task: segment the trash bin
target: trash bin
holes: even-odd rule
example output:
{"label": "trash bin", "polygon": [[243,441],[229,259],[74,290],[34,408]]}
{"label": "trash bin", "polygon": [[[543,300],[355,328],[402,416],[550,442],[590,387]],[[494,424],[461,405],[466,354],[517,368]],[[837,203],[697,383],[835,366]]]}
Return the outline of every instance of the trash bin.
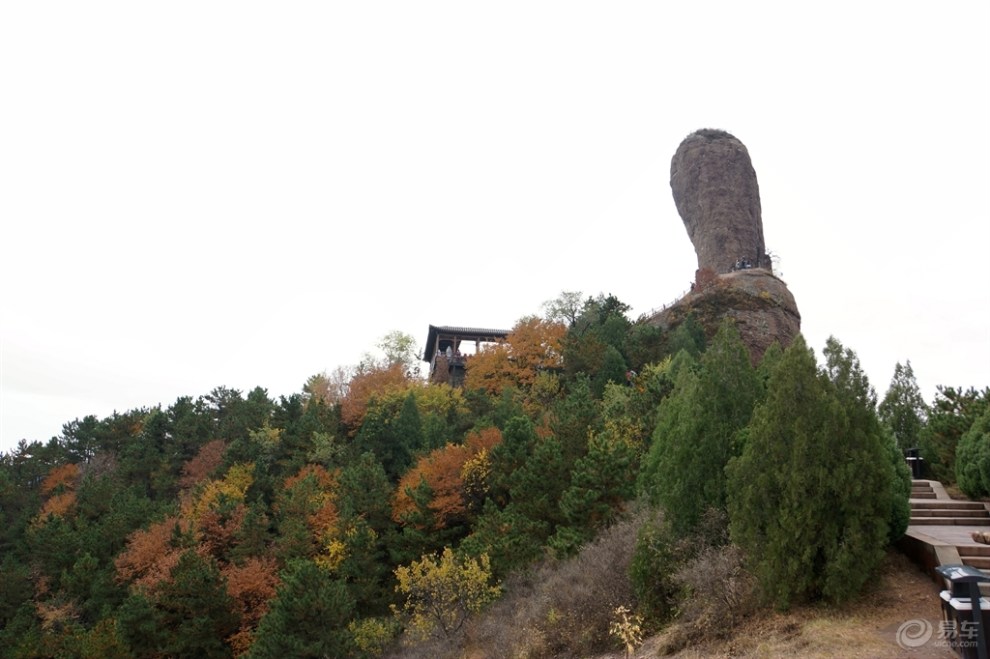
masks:
{"label": "trash bin", "polygon": [[923,463],[923,458],[920,457],[918,448],[910,448],[906,450],[906,460],[911,471],[912,477],[914,479],[922,479]]}
{"label": "trash bin", "polygon": [[988,659],[987,638],[987,629],[990,624],[990,600],[981,596],[980,583],[990,583],[990,577],[978,569],[964,565],[941,565],[935,569],[949,583],[949,589],[941,592],[942,607],[944,626],[949,644],[961,657],[969,658]]}

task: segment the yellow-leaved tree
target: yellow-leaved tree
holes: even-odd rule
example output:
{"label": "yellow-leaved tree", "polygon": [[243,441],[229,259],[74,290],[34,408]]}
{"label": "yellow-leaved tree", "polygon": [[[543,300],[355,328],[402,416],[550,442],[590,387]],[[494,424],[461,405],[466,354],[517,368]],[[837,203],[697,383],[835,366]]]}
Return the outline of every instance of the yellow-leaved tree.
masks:
{"label": "yellow-leaved tree", "polygon": [[447,547],[439,558],[427,555],[405,567],[401,566],[394,571],[398,581],[396,591],[406,596],[406,600],[401,611],[393,607],[397,615],[408,615],[407,630],[425,639],[432,635],[452,636],[460,629],[471,614],[476,613],[499,596],[501,589],[497,584],[492,585],[492,575],[487,553],[476,559],[467,557],[458,559],[451,548]]}

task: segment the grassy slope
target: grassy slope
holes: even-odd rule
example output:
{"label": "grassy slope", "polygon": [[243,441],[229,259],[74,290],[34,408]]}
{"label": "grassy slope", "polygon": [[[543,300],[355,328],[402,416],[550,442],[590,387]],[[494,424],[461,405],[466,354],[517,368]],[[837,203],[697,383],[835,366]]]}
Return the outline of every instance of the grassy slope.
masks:
{"label": "grassy slope", "polygon": [[[681,658],[736,657],[835,657],[858,658],[889,657],[948,658],[957,656],[938,644],[937,634],[940,612],[937,586],[904,556],[892,551],[887,557],[877,583],[858,600],[843,607],[816,606],[797,608],[785,613],[769,611],[754,615],[725,637],[702,644],[695,644],[671,655],[663,652],[675,636],[669,631],[647,640],[634,656],[639,657],[673,656]],[[911,650],[902,649],[895,640],[900,624],[913,619],[928,619],[937,633],[927,645]],[[600,659],[620,659],[624,654],[603,655]]]}

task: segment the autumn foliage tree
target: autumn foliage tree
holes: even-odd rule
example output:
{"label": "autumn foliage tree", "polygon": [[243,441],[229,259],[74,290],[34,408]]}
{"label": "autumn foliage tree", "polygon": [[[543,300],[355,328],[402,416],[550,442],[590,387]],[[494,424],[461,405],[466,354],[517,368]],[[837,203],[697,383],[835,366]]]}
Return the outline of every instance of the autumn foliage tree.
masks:
{"label": "autumn foliage tree", "polygon": [[117,576],[120,581],[144,588],[153,588],[168,578],[171,571],[178,562],[184,548],[182,538],[190,529],[190,521],[171,516],[151,525],[148,529],[135,531],[128,539],[126,548],[115,560]]}
{"label": "autumn foliage tree", "polygon": [[240,655],[248,650],[253,640],[253,634],[259,622],[267,612],[276,594],[276,589],[280,582],[277,575],[277,563],[272,556],[261,557],[251,557],[239,565],[231,563],[222,569],[222,575],[226,580],[228,592],[235,602],[240,621],[240,629],[231,637],[230,642],[235,654]]}
{"label": "autumn foliage tree", "polygon": [[463,521],[468,512],[470,496],[465,484],[465,474],[470,479],[476,497],[478,488],[483,488],[483,478],[477,471],[488,452],[501,441],[501,433],[494,427],[468,435],[463,445],[451,444],[431,452],[419,460],[400,480],[395,497],[392,517],[399,523],[418,507],[414,494],[421,482],[425,482],[433,496],[427,505],[433,513],[434,529],[441,529]]}
{"label": "autumn foliage tree", "polygon": [[347,392],[340,401],[341,422],[348,428],[351,435],[356,434],[364,420],[368,407],[369,401],[376,396],[381,396],[388,392],[404,388],[409,382],[409,376],[404,365],[400,363],[395,363],[382,367],[374,367],[360,371],[354,375],[347,387]]}
{"label": "autumn foliage tree", "polygon": [[195,457],[186,462],[182,468],[182,475],[179,480],[180,487],[184,489],[190,488],[205,480],[222,465],[226,448],[226,444],[223,440],[217,439],[208,442],[201,447]]}
{"label": "autumn foliage tree", "polygon": [[497,598],[500,592],[499,586],[492,584],[492,576],[488,558],[485,554],[478,558],[457,557],[448,546],[438,558],[425,556],[407,566],[400,566],[395,572],[398,582],[396,590],[406,597],[403,610],[409,621],[410,628],[425,638],[433,634],[449,638],[460,629],[471,613],[476,613],[487,604]]}
{"label": "autumn foliage tree", "polygon": [[72,509],[76,502],[76,491],[80,478],[80,472],[77,464],[70,463],[54,467],[42,482],[41,487],[41,493],[48,496],[38,515],[38,521],[43,522],[49,515],[64,516]]}
{"label": "autumn foliage tree", "polygon": [[468,389],[481,389],[493,394],[498,394],[508,387],[527,390],[531,387],[541,371],[559,369],[562,365],[562,341],[567,328],[563,323],[544,320],[537,317],[528,317],[519,321],[503,342],[484,348],[467,362],[465,385]]}

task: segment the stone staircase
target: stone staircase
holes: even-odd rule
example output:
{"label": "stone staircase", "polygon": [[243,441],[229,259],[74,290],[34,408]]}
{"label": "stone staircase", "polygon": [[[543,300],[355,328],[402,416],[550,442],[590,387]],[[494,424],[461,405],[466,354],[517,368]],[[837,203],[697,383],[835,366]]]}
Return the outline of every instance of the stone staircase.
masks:
{"label": "stone staircase", "polygon": [[939,499],[929,483],[925,481],[914,481],[912,484],[910,525],[919,526],[943,525],[948,526],[990,526],[990,512],[983,503],[948,499]]}
{"label": "stone staircase", "polygon": [[969,526],[990,526],[990,513],[982,503],[977,502],[936,500],[932,501],[911,502],[910,525],[946,525]]}
{"label": "stone staircase", "polygon": [[[938,565],[966,565],[979,570],[990,576],[990,545],[977,542],[972,537],[973,532],[990,532],[990,503],[952,499],[939,481],[913,480],[910,498],[911,515],[908,531],[900,543],[901,548],[944,588],[945,583],[943,578],[934,571]],[[979,584],[984,597],[990,597],[990,582]]]}
{"label": "stone staircase", "polygon": [[937,496],[934,490],[928,481],[913,480],[910,498],[913,499],[936,499]]}
{"label": "stone staircase", "polygon": [[985,572],[990,571],[990,545],[959,545],[957,548],[962,564],[977,568]]}

